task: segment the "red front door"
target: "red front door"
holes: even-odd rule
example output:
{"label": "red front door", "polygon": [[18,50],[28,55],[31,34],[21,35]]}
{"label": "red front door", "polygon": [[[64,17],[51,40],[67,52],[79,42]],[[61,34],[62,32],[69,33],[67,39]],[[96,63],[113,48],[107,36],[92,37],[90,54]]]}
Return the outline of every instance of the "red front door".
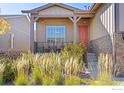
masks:
{"label": "red front door", "polygon": [[79,26],[79,40],[81,44],[83,42],[86,48],[88,47],[88,26]]}

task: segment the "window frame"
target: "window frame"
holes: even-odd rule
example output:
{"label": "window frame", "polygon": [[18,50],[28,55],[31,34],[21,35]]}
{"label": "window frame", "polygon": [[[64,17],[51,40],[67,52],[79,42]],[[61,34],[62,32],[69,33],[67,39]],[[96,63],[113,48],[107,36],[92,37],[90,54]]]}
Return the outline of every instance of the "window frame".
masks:
{"label": "window frame", "polygon": [[[46,27],[45,27],[45,33],[46,33],[46,41],[48,43],[48,39],[49,37],[48,37],[48,32],[47,32],[48,30],[47,29],[48,29],[48,27],[53,27],[54,29],[57,29],[57,27],[59,28],[59,27],[63,27],[64,30],[63,31],[64,31],[64,33],[61,32],[58,32],[57,30],[54,30],[54,32],[52,34],[55,34],[53,35],[53,38],[52,35],[51,35],[52,38],[51,40],[54,39],[56,44],[57,35],[56,34],[57,34],[57,32],[60,34],[58,35],[60,38],[65,38],[63,40],[64,43],[66,39],[66,26],[65,25],[46,25]],[[52,31],[51,32],[49,32],[51,34]],[[54,38],[55,38],[55,39]],[[51,43],[51,42],[50,43]]]}

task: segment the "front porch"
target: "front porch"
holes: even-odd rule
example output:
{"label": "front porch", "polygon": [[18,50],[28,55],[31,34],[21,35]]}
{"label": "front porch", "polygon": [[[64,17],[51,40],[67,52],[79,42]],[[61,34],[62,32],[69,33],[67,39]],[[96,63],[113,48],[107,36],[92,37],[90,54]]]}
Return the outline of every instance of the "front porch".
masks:
{"label": "front porch", "polygon": [[[88,46],[88,38],[89,24],[90,18],[92,18],[93,17],[95,13],[90,11],[82,11],[78,9],[67,6],[63,4],[48,4],[48,5],[28,11],[21,11],[24,13],[28,13],[30,20],[30,50],[33,52],[37,51],[35,50],[41,51],[42,48],[44,50],[46,47],[46,50],[51,49],[50,47],[52,46],[52,49],[56,47],[57,47],[58,51],[63,45],[63,43],[67,44],[72,42],[76,43],[81,42],[83,42],[87,48]],[[59,38],[63,39],[59,42],[60,44],[59,43],[55,41],[60,41],[56,39],[61,39]],[[63,27],[63,31],[60,31],[61,28],[59,27]],[[59,45],[57,45],[53,44],[56,43]],[[51,34],[49,36],[49,33],[53,33]],[[57,35],[60,34],[62,35]],[[35,33],[34,31],[35,29]],[[49,44],[50,42],[50,46]],[[37,50],[36,48],[37,46]],[[58,29],[60,30],[57,30]],[[55,35],[52,35],[53,34]],[[35,42],[37,43],[34,43]],[[34,45],[35,44],[37,45]]]}
{"label": "front porch", "polygon": [[[64,45],[68,45],[74,43],[78,44],[79,43],[84,43],[85,47],[88,48],[89,36],[88,38],[89,30],[89,18],[85,18],[79,17],[76,18],[76,21],[74,21],[73,17],[58,17],[58,16],[53,18],[51,17],[44,17],[46,18],[41,17],[37,19],[36,24],[36,29],[35,34],[31,37],[35,37],[33,41],[30,42],[30,44],[32,44],[31,42],[35,42],[33,46],[34,46],[33,50],[34,52],[49,51],[56,50],[58,51],[62,49]],[[34,33],[33,31],[32,35]]]}
{"label": "front porch", "polygon": [[34,42],[35,53],[40,53],[53,52],[59,52],[63,49],[66,44],[67,46],[73,43],[74,42],[60,42],[62,43],[58,42],[59,43],[51,42],[52,43],[46,42]]}

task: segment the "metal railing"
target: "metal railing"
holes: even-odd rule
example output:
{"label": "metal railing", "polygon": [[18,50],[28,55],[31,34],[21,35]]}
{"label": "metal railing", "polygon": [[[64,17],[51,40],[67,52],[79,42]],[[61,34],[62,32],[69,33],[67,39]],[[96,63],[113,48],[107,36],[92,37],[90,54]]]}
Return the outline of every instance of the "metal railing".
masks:
{"label": "metal railing", "polygon": [[42,53],[47,52],[60,52],[61,50],[62,49],[63,49],[65,45],[69,45],[73,43],[74,42],[55,42],[57,43],[53,42],[34,42],[35,48],[35,52],[37,53],[38,52]]}

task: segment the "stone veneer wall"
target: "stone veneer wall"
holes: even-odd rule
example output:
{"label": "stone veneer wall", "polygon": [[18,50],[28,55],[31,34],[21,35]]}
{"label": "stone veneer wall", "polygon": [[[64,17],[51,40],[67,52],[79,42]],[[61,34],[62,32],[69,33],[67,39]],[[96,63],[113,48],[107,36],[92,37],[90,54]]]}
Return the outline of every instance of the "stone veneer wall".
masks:
{"label": "stone veneer wall", "polygon": [[97,53],[97,55],[100,53],[112,53],[112,43],[109,35],[105,35],[107,36],[104,36],[100,38],[93,40],[90,41],[89,45],[89,49],[87,49],[91,52],[93,52]]}
{"label": "stone veneer wall", "polygon": [[[115,52],[116,62],[114,66],[114,68],[115,76],[122,77],[124,77],[124,41],[122,37],[122,33],[115,33]],[[112,53],[112,43],[109,35],[107,36],[105,36],[95,40],[91,40],[89,44],[89,51],[92,52],[96,52],[98,56],[100,52],[101,53]]]}
{"label": "stone veneer wall", "polygon": [[115,33],[115,44],[116,58],[116,63],[115,67],[116,67],[115,71],[116,71],[115,75],[118,76],[124,76],[124,41],[122,37],[122,34],[120,33]]}

